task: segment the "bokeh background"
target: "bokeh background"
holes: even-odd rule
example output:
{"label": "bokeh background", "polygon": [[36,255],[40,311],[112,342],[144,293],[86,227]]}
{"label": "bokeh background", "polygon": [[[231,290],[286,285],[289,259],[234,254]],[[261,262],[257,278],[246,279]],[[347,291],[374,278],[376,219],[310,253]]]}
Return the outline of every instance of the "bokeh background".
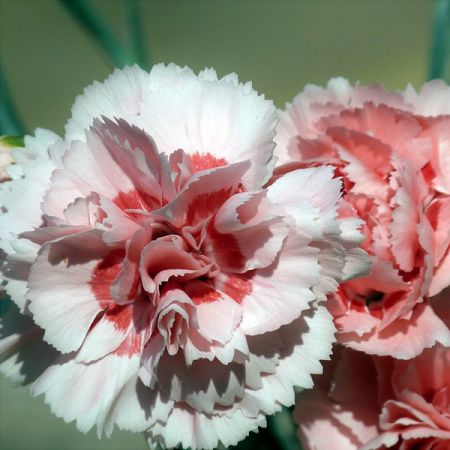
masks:
{"label": "bokeh background", "polygon": [[[431,40],[433,2],[428,0],[323,0],[287,1],[212,0],[194,1],[142,0],[140,4],[146,42],[152,63],[173,62],[199,70],[212,65],[221,75],[236,71],[243,81],[252,80],[255,87],[281,107],[308,83],[323,84],[332,77],[339,75],[365,83],[380,82],[390,89],[402,89],[410,82],[417,88],[425,81],[428,71]],[[18,111],[29,131],[41,126],[62,134],[75,97],[93,80],[103,80],[113,69],[102,51],[67,13],[57,0],[0,0],[0,53],[2,65]],[[94,431],[84,436],[72,425],[52,416],[41,398],[31,399],[24,388],[14,388],[0,376],[0,450],[138,450],[147,448],[142,435],[115,432],[111,439],[98,440]],[[124,1],[120,0],[90,0],[119,37],[125,41]]]}

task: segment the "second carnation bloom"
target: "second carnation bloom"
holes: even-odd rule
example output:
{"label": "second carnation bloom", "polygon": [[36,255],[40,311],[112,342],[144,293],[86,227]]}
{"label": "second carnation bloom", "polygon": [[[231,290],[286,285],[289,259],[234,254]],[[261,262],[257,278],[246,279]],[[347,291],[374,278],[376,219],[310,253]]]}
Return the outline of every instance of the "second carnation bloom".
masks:
{"label": "second carnation bloom", "polygon": [[327,304],[336,324],[338,341],[351,348],[371,354],[409,360],[437,343],[450,347],[450,332],[438,311],[448,308],[448,296],[441,300],[437,295],[450,285],[450,94],[450,87],[440,81],[428,82],[418,93],[410,86],[403,92],[389,93],[378,85],[367,86],[351,85],[347,80],[337,78],[330,81],[326,88],[307,86],[281,116],[277,136],[278,176],[296,169],[331,164],[343,181],[343,194],[339,207],[339,217],[364,219],[365,224],[362,230],[366,238],[363,245],[371,260],[371,270],[369,276],[343,283]]}

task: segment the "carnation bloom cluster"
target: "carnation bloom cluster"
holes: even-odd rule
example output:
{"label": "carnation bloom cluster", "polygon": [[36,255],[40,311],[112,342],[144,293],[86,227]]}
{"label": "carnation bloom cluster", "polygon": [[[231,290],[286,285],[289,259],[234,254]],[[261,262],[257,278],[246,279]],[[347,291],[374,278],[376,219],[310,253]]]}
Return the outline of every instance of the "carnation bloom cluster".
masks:
{"label": "carnation bloom cluster", "polygon": [[[266,416],[294,403],[294,386],[312,387],[311,375],[322,372],[320,361],[329,358],[335,330],[332,317],[323,303],[340,283],[362,274],[369,268],[365,252],[360,249],[362,220],[352,215],[337,217],[342,184],[331,166],[303,168],[273,177],[277,114],[272,102],[257,94],[249,83],[242,85],[234,74],[219,79],[213,69],[196,74],[186,67],[157,65],[148,73],[136,67],[114,72],[105,82],[91,84],[74,104],[64,138],[42,129],[25,138],[25,149],[14,150],[0,194],[2,213],[0,220],[1,271],[5,290],[14,303],[0,320],[0,369],[16,383],[31,384],[32,395],[43,394],[53,413],[67,421],[75,421],[81,432],[96,427],[99,434],[110,435],[114,427],[146,434],[148,446],[207,448],[236,444],[251,431],[265,425]],[[429,269],[414,276],[430,278]]]}

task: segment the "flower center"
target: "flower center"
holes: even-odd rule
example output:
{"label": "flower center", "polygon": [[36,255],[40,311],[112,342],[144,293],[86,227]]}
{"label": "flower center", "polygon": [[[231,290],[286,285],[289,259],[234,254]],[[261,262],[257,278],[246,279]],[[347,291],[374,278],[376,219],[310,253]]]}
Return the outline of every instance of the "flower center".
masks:
{"label": "flower center", "polygon": [[374,302],[378,302],[381,301],[384,297],[385,293],[375,290],[370,290],[368,294],[366,295],[365,299],[366,305],[369,305]]}

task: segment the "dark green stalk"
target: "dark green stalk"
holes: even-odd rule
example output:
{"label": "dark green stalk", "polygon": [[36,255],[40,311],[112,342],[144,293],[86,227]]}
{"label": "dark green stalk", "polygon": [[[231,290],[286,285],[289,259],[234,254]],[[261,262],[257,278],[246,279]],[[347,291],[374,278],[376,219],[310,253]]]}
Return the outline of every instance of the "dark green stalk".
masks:
{"label": "dark green stalk", "polygon": [[274,440],[278,443],[278,447],[283,450],[301,450],[301,445],[296,434],[296,427],[294,424],[292,417],[292,413],[289,408],[284,408],[281,412],[267,418],[268,422],[268,428],[273,436]]}
{"label": "dark green stalk", "polygon": [[0,317],[4,316],[8,310],[12,305],[12,301],[5,295],[4,297],[0,297]]}
{"label": "dark green stalk", "polygon": [[143,31],[140,8],[140,0],[125,0],[127,9],[127,16],[128,32],[130,37],[132,53],[133,53],[135,61],[143,68],[148,69],[150,68],[150,63],[148,55],[148,50],[145,44],[145,39]]}
{"label": "dark green stalk", "polygon": [[118,40],[106,24],[101,16],[92,6],[88,0],[58,0],[71,15],[96,41],[104,50],[110,59],[114,66],[121,68],[130,62],[126,52]]}
{"label": "dark green stalk", "polygon": [[13,103],[12,97],[8,87],[6,79],[1,67],[0,65],[0,135],[14,135],[21,136],[25,134],[25,128]]}
{"label": "dark green stalk", "polygon": [[433,22],[432,35],[431,63],[429,73],[429,79],[445,78],[446,72],[446,65],[450,56],[450,0],[435,0],[435,6]]}

